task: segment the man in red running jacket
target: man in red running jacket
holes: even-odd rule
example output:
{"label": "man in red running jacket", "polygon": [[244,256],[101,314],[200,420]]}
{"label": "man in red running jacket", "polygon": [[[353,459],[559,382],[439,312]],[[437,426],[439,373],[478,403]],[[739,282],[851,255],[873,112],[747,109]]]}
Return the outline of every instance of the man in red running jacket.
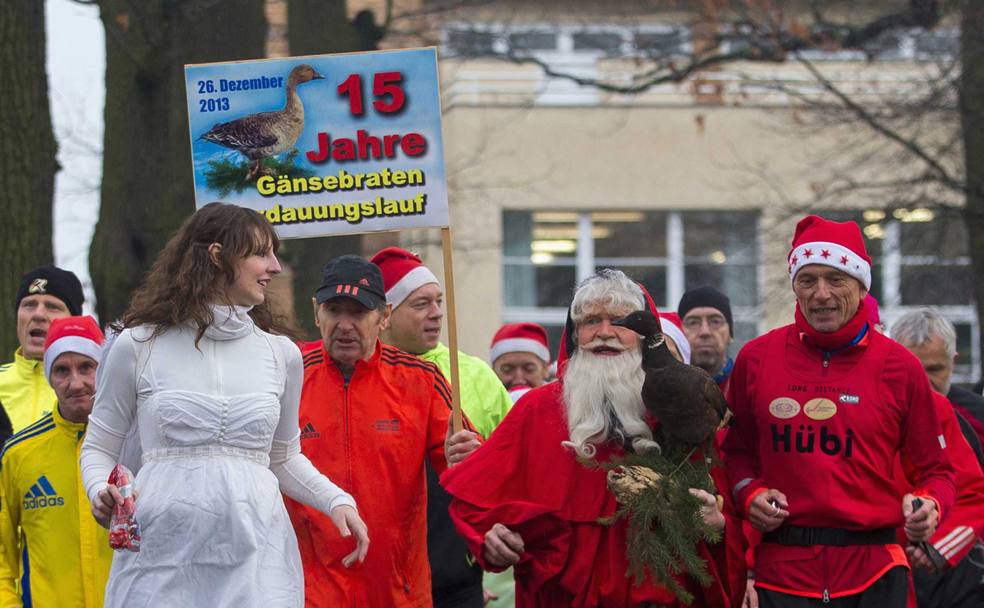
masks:
{"label": "man in red running jacket", "polygon": [[430,608],[432,603],[426,539],[427,500],[424,467],[425,459],[439,472],[459,461],[478,446],[475,433],[465,429],[448,437],[452,393],[438,367],[378,341],[379,332],[390,316],[379,267],[357,256],[345,255],[331,261],[324,267],[322,283],[315,295],[315,318],[323,340],[318,348],[304,352],[304,378],[299,415],[301,452],[355,498],[364,514],[372,543],[363,562],[345,566],[335,549],[355,546],[352,537],[342,537],[328,518],[316,510],[284,498],[297,535],[305,575],[305,605],[309,608]]}
{"label": "man in red running jacket", "polygon": [[[896,541],[895,527],[903,527],[910,542],[927,542],[954,502],[954,473],[948,459],[930,387],[919,361],[898,344],[870,329],[862,302],[871,283],[871,265],[859,228],[853,222],[839,223],[811,215],[798,222],[788,260],[796,302],[795,323],[769,332],[747,344],[738,355],[727,395],[734,419],[723,445],[724,460],[735,499],[755,527],[765,533],[755,552],[755,587],[759,607],[846,606],[854,607],[915,606],[905,551]],[[893,481],[893,468],[900,453],[915,467],[913,489],[901,496]]]}

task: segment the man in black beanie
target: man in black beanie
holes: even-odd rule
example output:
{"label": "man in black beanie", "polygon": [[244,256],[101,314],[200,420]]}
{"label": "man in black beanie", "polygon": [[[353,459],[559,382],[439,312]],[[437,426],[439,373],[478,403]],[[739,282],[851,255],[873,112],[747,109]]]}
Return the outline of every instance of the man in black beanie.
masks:
{"label": "man in black beanie", "polygon": [[733,321],[729,298],[723,293],[711,286],[703,286],[687,291],[681,299],[678,308],[678,313],[682,321],[684,332],[691,346],[691,364],[702,368],[712,376],[722,390],[724,390],[733,365],[733,360],[727,354],[728,345],[733,341]]}
{"label": "man in black beanie", "polygon": [[45,377],[43,363],[44,344],[51,321],[58,318],[81,314],[84,297],[81,283],[74,273],[49,265],[33,269],[22,277],[15,301],[16,319],[16,332],[20,346],[15,353],[13,362],[0,366],[0,402],[10,420],[13,432],[17,433],[51,410],[57,400]]}

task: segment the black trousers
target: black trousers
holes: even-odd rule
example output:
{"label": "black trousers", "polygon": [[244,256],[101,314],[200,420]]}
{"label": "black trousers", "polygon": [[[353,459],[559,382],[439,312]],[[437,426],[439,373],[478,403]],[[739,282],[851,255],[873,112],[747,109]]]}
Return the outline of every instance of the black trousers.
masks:
{"label": "black trousers", "polygon": [[445,590],[437,589],[433,590],[433,608],[482,608],[483,604],[483,589],[481,585],[452,590]]}
{"label": "black trousers", "polygon": [[949,568],[939,575],[928,574],[915,569],[913,575],[917,599],[919,608],[984,608],[984,545],[979,543],[955,567]]}
{"label": "black trousers", "polygon": [[831,599],[825,604],[821,598],[811,598],[787,594],[766,589],[757,588],[759,604],[759,608],[905,608],[908,600],[908,570],[900,566],[891,569],[864,591],[860,593]]}

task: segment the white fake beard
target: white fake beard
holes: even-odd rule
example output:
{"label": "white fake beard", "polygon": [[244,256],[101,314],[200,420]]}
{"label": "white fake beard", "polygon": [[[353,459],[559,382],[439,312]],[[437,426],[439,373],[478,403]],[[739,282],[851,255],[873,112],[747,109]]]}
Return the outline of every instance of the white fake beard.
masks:
{"label": "white fake beard", "polygon": [[[568,361],[563,379],[563,393],[570,439],[561,444],[573,448],[579,457],[593,458],[596,452],[596,445],[615,438],[619,443],[630,437],[633,449],[638,452],[660,448],[653,439],[651,430],[644,420],[645,409],[641,395],[645,375],[641,365],[641,352],[638,348],[615,356],[605,356],[578,349]],[[613,419],[618,420],[618,425],[613,424]]]}

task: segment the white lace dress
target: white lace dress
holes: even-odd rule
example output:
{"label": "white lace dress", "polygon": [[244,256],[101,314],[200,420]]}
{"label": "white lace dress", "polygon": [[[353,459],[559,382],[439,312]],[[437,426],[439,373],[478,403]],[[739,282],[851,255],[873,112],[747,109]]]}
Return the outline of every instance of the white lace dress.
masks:
{"label": "white lace dress", "polygon": [[123,441],[135,418],[143,451],[143,464],[134,482],[139,493],[136,516],[143,535],[140,553],[116,552],[106,592],[106,608],[157,606],[253,608],[303,607],[303,573],[295,536],[280,491],[325,513],[342,504],[354,505],[353,499],[318,472],[299,451],[298,407],[303,374],[300,352],[287,338],[272,336],[256,328],[246,314],[247,309],[214,308],[216,320],[195,349],[192,327],[172,328],[152,340],[150,327],[123,331],[101,364],[95,404],[80,457],[83,479],[90,501],[106,484],[109,473],[118,460]]}

